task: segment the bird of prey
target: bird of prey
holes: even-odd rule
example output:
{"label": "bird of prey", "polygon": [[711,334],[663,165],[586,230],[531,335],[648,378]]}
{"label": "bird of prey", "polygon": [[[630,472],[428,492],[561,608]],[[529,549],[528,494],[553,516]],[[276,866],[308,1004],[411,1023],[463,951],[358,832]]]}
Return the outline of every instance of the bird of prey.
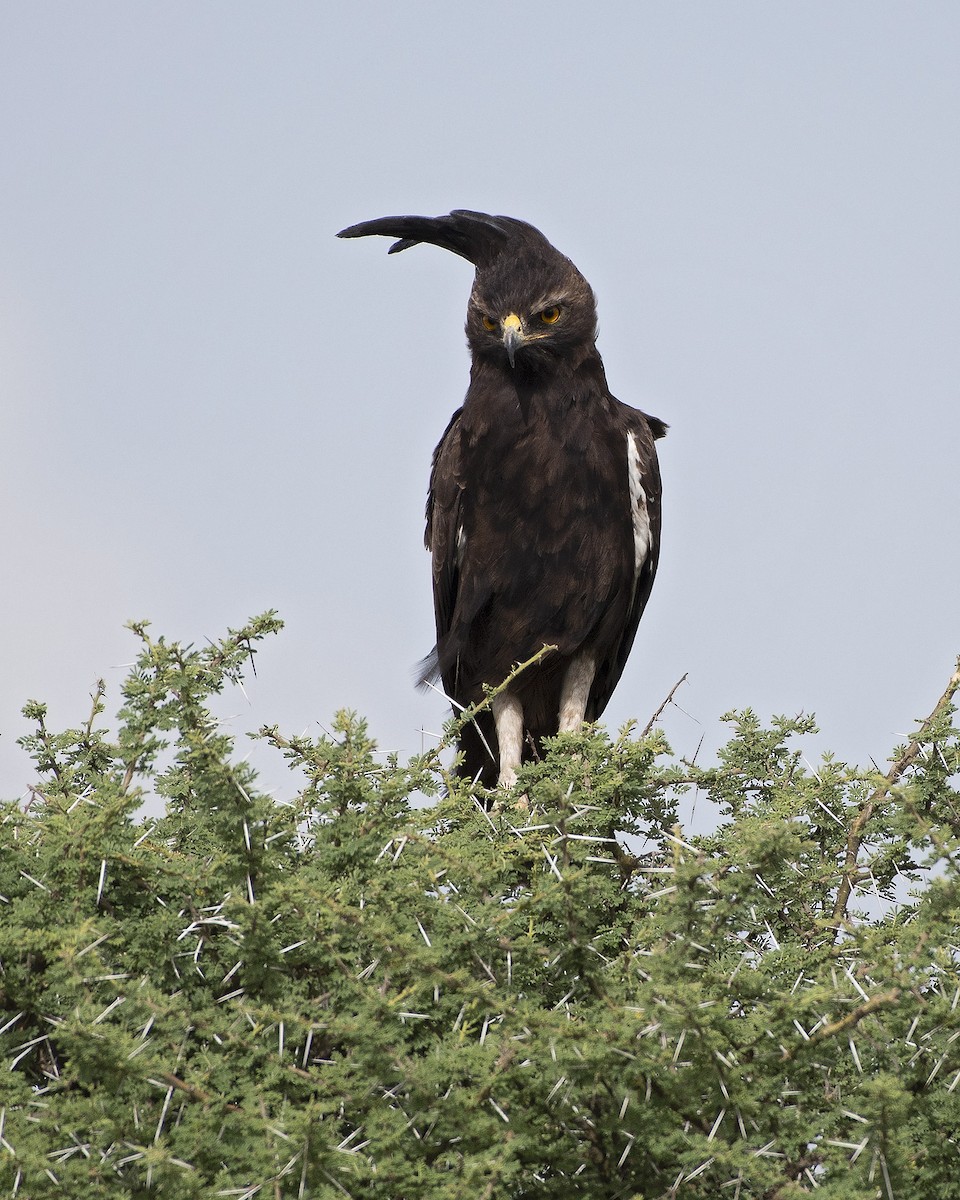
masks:
{"label": "bird of prey", "polygon": [[431,551],[437,644],[425,664],[422,682],[439,677],[455,707],[472,705],[546,645],[557,648],[514,679],[461,733],[459,773],[489,786],[513,787],[520,763],[538,754],[544,738],[599,718],[620,678],[653,583],[659,555],[661,485],[654,441],[667,431],[665,423],[617,400],[610,392],[596,344],[597,316],[594,292],[576,267],[533,226],[517,219],[464,210],[437,217],[393,216],[359,223],[340,231],[340,238],[386,235],[396,239],[390,254],[427,242],[466,258],[477,269],[467,309],[466,334],[472,360],[469,387],[434,453],[426,512],[426,546]]}

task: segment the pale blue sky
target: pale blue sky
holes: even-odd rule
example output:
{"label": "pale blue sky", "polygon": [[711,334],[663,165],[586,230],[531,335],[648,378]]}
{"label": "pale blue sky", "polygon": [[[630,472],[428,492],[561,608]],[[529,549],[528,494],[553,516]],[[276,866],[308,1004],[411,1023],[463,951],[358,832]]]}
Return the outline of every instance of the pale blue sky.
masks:
{"label": "pale blue sky", "polygon": [[[252,3],[20,3],[0,7],[0,418],[3,434],[4,618],[0,625],[0,793],[19,795],[31,777],[14,739],[27,729],[18,709],[28,697],[49,700],[54,724],[80,723],[97,677],[106,677],[111,710],[135,643],[123,622],[148,616],[165,635],[198,642],[273,606],[289,627],[260,654],[259,677],[225,703],[237,734],[265,722],[314,731],[344,705],[365,712],[382,747],[412,753],[446,716],[442,701],[413,691],[412,666],[432,645],[432,606],[421,519],[431,450],[465,391],[468,363],[462,328],[472,269],[429,246],[388,260],[385,241],[337,242],[339,227],[390,213],[441,213],[460,205],[532,221],[579,265],[599,296],[602,353],[614,393],[666,420],[662,572],[607,720],[646,719],[681,673],[690,677],[666,726],[678,752],[718,744],[723,710],[752,704],[763,714],[816,710],[826,746],[854,760],[884,755],[938,697],[960,645],[960,563],[956,532],[960,430],[960,8],[954,3],[656,3],[519,5]],[[259,752],[267,783],[290,788],[283,769]]]}

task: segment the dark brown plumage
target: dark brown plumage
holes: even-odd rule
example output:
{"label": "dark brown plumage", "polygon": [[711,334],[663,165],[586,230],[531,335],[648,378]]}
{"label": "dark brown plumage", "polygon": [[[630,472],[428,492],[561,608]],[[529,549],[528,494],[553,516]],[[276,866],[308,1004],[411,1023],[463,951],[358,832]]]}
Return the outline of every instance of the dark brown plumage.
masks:
{"label": "dark brown plumage", "polygon": [[510,787],[520,762],[537,751],[543,738],[600,717],[622,672],[656,573],[660,535],[660,481],[654,441],[667,430],[660,421],[618,401],[609,391],[597,346],[594,292],[575,266],[530,225],[511,218],[458,210],[441,217],[392,216],[351,226],[337,236],[387,235],[397,239],[390,253],[427,241],[466,258],[477,267],[465,325],[472,361],[469,389],[434,453],[427,507],[426,543],[432,554],[437,643],[423,677],[441,676],[448,697],[461,706],[481,700],[484,684],[499,685],[516,665],[550,643],[558,651],[524,673],[463,733],[461,774]]}

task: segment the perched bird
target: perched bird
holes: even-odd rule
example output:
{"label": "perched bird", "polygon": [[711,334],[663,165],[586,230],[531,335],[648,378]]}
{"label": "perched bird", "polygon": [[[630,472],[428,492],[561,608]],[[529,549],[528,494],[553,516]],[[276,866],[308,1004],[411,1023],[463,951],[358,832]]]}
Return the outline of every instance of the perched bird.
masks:
{"label": "perched bird", "polygon": [[397,239],[390,254],[428,242],[465,258],[477,268],[467,310],[466,334],[473,361],[465,403],[454,414],[434,454],[426,512],[426,544],[432,555],[437,642],[420,681],[441,677],[447,696],[459,707],[482,700],[485,685],[500,685],[515,666],[549,645],[557,648],[514,680],[461,734],[459,772],[489,785],[513,786],[520,763],[538,753],[543,738],[599,718],[620,678],[653,583],[659,555],[661,486],[654,440],[667,432],[665,423],[619,401],[610,392],[596,344],[597,316],[594,292],[575,266],[533,226],[513,218],[459,209],[440,217],[396,216],[358,223],[338,233],[345,239],[378,234]]}

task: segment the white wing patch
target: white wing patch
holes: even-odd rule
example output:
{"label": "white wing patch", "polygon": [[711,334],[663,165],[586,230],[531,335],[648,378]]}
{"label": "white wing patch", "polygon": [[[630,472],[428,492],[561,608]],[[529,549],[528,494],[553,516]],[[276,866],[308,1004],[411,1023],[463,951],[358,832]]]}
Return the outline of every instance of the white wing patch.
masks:
{"label": "white wing patch", "polygon": [[627,434],[627,456],[628,476],[635,555],[635,582],[649,553],[651,534],[646,494],[643,487],[640,457],[635,436],[632,432]]}
{"label": "white wing patch", "polygon": [[457,566],[461,567],[466,545],[466,536],[462,524],[457,527],[456,536],[456,558]]}

